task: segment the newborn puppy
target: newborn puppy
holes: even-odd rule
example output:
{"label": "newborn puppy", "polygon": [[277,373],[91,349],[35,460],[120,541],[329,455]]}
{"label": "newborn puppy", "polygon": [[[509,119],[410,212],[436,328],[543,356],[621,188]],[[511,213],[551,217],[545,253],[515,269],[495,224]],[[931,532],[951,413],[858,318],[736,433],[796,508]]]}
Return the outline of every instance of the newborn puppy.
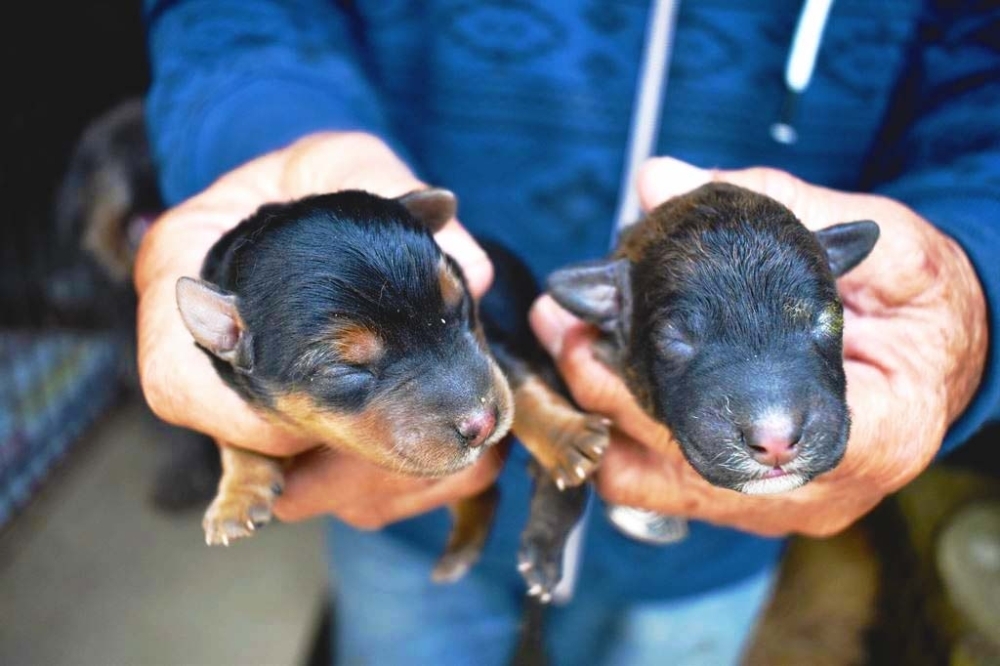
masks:
{"label": "newborn puppy", "polygon": [[[547,289],[559,304],[603,333],[595,351],[623,380],[647,413],[670,428],[691,466],[712,484],[749,494],[777,493],[790,490],[835,467],[844,454],[850,428],[842,354],[843,312],[834,280],[867,257],[878,237],[878,226],[872,221],[849,222],[810,233],[788,209],[766,196],[733,185],[713,183],[664,202],[636,224],[622,231],[616,248],[608,259],[560,269],[548,277]],[[578,492],[561,492],[543,475],[535,474],[535,491],[519,554],[521,569],[532,596],[546,603],[562,577],[561,564],[567,536],[584,508]]]}
{"label": "newborn puppy", "polygon": [[751,495],[789,491],[834,468],[843,456],[850,431],[842,346],[843,309],[834,280],[866,258],[878,238],[878,226],[872,221],[848,222],[810,233],[786,207],[765,196],[730,184],[712,183],[665,202],[622,233],[616,250],[607,260],[561,270],[551,275],[547,287],[557,302],[582,319],[599,327],[605,335],[602,356],[622,377],[644,410],[670,428],[691,466],[712,484]]}
{"label": "newborn puppy", "polygon": [[[221,378],[261,414],[315,438],[317,444],[351,451],[380,466],[408,475],[439,477],[470,467],[515,424],[530,448],[562,486],[582,483],[608,442],[605,423],[569,408],[567,401],[533,379],[529,369],[507,362],[511,384],[491,353],[458,263],[440,251],[431,235],[456,214],[456,198],[444,189],[427,189],[392,200],[359,191],[345,191],[265,206],[222,237],[206,256],[200,279],[180,278],[176,294],[181,316],[198,345],[209,354]],[[271,520],[271,506],[284,481],[281,461],[231,446],[222,447],[223,479],[203,522],[208,544],[227,544]],[[445,553],[432,574],[435,580],[450,581],[462,576],[477,558],[491,525],[497,494],[492,488],[453,506],[455,525]]]}
{"label": "newborn puppy", "polygon": [[[354,190],[315,196],[288,203],[266,205],[221,238],[206,257],[200,279],[180,278],[176,294],[181,316],[198,345],[209,354],[220,377],[247,402],[273,421],[284,423],[330,447],[349,450],[378,465],[413,476],[440,477],[470,466],[507,432],[512,419],[512,398],[507,382],[487,350],[464,279],[455,261],[440,252],[431,234],[453,216],[456,199],[445,190],[425,190],[391,200]],[[208,544],[244,537],[271,518],[271,506],[283,483],[282,465],[275,459],[225,445],[220,490],[203,520]],[[492,509],[488,493],[458,509],[474,514]]]}

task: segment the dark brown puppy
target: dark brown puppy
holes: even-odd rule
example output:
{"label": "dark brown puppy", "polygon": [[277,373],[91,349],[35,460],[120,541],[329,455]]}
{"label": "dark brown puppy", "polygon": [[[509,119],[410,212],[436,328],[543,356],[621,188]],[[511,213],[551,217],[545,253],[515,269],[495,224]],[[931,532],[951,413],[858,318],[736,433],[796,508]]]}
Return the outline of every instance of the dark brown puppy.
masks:
{"label": "dark brown puppy", "polygon": [[557,302],[606,333],[605,357],[648,413],[670,427],[689,463],[711,483],[750,495],[789,491],[832,469],[844,455],[849,431],[842,343],[843,309],[834,280],[864,260],[878,239],[878,226],[870,221],[843,223],[811,233],[789,210],[773,199],[733,185],[714,183],[667,201],[622,234],[618,247],[609,260],[556,272],[549,280],[549,289]]}
{"label": "dark brown puppy", "polygon": [[[843,457],[849,432],[842,344],[843,309],[834,280],[867,257],[878,237],[878,226],[870,221],[844,223],[811,234],[786,207],[766,196],[728,184],[710,184],[665,202],[621,234],[617,248],[608,259],[555,271],[548,280],[548,291],[565,308],[603,332],[597,355],[621,376],[644,410],[669,427],[692,467],[713,484],[749,494],[789,491],[832,469]],[[522,542],[521,562],[530,590],[544,602],[559,582],[565,540],[583,505],[575,496],[554,491],[543,477],[536,476],[536,494]]]}
{"label": "dark brown puppy", "polygon": [[[200,279],[180,278],[176,296],[183,320],[200,347],[209,353],[219,375],[251,405],[270,418],[290,425],[326,446],[350,450],[381,466],[409,475],[440,477],[468,467],[505,435],[512,423],[562,485],[582,482],[607,442],[607,429],[601,422],[572,410],[564,399],[538,388],[527,372],[512,373],[513,390],[488,348],[458,263],[440,251],[431,234],[454,216],[456,204],[452,193],[434,188],[390,200],[359,191],[347,191],[265,206],[220,239],[206,258]],[[225,543],[248,534],[271,518],[271,506],[284,480],[281,461],[229,446],[223,448],[224,478],[203,522],[208,544]],[[445,554],[432,575],[441,581],[461,576],[477,557],[491,523],[496,496],[492,489],[454,506],[456,524]]]}

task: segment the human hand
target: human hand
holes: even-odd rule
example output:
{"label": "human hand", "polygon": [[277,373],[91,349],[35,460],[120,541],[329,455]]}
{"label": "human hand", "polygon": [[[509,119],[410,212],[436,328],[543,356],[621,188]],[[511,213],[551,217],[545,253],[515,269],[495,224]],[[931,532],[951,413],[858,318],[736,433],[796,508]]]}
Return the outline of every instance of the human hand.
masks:
{"label": "human hand", "polygon": [[609,502],[707,521],[765,535],[799,533],[821,537],[842,530],[875,506],[880,500],[917,476],[933,460],[947,429],[972,399],[984,368],[987,344],[985,302],[976,274],[960,246],[905,206],[881,196],[845,193],[810,185],[778,170],[759,168],[736,171],[705,171],[671,158],[656,158],[646,163],[637,183],[646,209],[712,180],[728,182],[767,194],[786,205],[812,230],[855,219],[875,219],[882,230],[872,255],[837,282],[845,308],[844,351],[852,429],[845,457],[838,467],[803,487],[781,495],[749,496],[709,485],[686,462],[668,430],[640,410],[620,379],[594,358],[590,347],[596,333],[543,295],[532,309],[532,325],[540,340],[556,360],[576,400],[585,409],[609,416],[616,425],[611,443],[596,477],[597,491]]}
{"label": "human hand", "polygon": [[[219,378],[206,355],[195,345],[178,312],[174,290],[179,276],[197,276],[209,248],[225,233],[265,203],[285,201],[312,194],[347,189],[363,189],[391,198],[424,186],[379,138],[359,133],[316,134],[253,161],[225,175],[205,191],[164,214],[144,237],[135,263],[135,283],[138,294],[138,364],[143,392],[152,410],[164,421],[212,435],[217,441],[275,456],[293,456],[312,449],[318,443],[263,419]],[[287,475],[285,491],[275,507],[275,515],[284,520],[297,520],[329,512],[358,527],[371,528],[423,512],[488,486],[500,468],[499,455],[487,455],[471,468],[444,479],[432,480],[398,476],[347,453],[300,455]],[[474,295],[482,295],[492,279],[492,268],[486,256],[456,220],[452,220],[435,236],[440,246],[461,264]]]}

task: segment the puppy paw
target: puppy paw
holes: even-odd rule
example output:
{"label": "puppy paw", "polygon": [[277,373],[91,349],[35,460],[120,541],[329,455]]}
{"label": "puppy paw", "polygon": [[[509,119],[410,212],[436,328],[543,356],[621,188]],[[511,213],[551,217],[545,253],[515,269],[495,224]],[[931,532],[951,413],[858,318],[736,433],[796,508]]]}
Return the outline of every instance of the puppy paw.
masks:
{"label": "puppy paw", "polygon": [[437,583],[451,583],[463,578],[479,558],[479,551],[464,550],[455,552],[447,552],[441,556],[432,571],[432,580]]}
{"label": "puppy paw", "polygon": [[228,545],[232,541],[250,536],[260,527],[271,521],[273,504],[281,490],[280,486],[273,484],[269,486],[246,486],[224,489],[214,499],[206,512],[202,523],[207,545]]}
{"label": "puppy paw", "polygon": [[592,476],[597,469],[610,441],[610,423],[606,418],[595,415],[576,413],[573,418],[561,422],[553,431],[552,438],[556,445],[558,453],[546,468],[553,480],[560,489],[579,486]]}
{"label": "puppy paw", "polygon": [[538,598],[540,602],[547,603],[551,601],[553,593],[562,578],[563,543],[555,543],[543,533],[527,531],[522,536],[521,544],[518,554],[518,569],[527,587],[527,594]]}

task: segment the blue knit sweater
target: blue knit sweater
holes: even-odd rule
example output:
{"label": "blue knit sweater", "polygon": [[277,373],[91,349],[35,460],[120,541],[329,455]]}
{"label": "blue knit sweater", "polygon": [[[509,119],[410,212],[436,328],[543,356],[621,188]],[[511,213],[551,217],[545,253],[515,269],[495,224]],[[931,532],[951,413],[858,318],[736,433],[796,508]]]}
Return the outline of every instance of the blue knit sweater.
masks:
{"label": "blue knit sweater", "polygon": [[[539,276],[564,263],[601,256],[606,250],[621,177],[632,102],[649,8],[645,1],[358,0],[344,4],[328,0],[163,0],[145,3],[154,81],[148,99],[149,123],[166,197],[173,204],[199,191],[228,169],[315,130],[360,129],[380,135],[402,155],[422,179],[457,191],[463,223],[477,235],[497,237],[522,253]],[[681,1],[657,151],[703,166],[734,167],[765,165],[785,169],[811,182],[845,190],[880,192],[906,203],[958,241],[973,260],[990,306],[991,342],[987,374],[974,401],[947,435],[945,451],[1000,414],[1000,11],[985,3],[906,0],[841,0],[834,4],[818,55],[815,76],[795,109],[798,143],[782,146],[769,136],[784,94],[783,71],[800,6],[799,0]],[[687,594],[748,575],[776,559],[781,542],[695,523],[691,537],[679,545],[655,549],[619,537],[598,515],[590,524],[582,573],[616,598],[659,598]],[[483,566],[511,569],[528,486],[518,464],[504,472],[505,505]],[[394,533],[437,550],[444,541],[447,519],[439,513],[393,526]]]}

